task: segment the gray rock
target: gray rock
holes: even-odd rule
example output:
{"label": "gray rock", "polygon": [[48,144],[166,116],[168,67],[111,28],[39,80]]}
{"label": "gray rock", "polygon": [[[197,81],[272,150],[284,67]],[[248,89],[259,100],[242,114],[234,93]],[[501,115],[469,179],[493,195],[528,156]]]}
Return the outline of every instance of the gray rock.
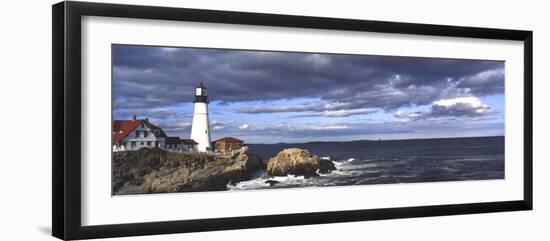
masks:
{"label": "gray rock", "polygon": [[263,183],[269,184],[270,187],[275,185],[281,182],[274,180],[268,180]]}

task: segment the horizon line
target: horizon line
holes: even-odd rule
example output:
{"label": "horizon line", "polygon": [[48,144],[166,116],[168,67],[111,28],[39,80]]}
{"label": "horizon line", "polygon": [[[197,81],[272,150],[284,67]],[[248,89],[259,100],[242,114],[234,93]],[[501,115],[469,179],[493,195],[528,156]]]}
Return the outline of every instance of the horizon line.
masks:
{"label": "horizon line", "polygon": [[359,139],[344,141],[318,141],[298,142],[294,142],[290,143],[286,142],[270,143],[246,143],[246,145],[264,145],[285,144],[298,144],[319,143],[339,143],[346,142],[367,141],[371,141],[375,142],[380,141],[395,141],[416,140],[420,140],[441,139],[453,139],[474,138],[499,137],[505,137],[505,135],[491,135],[487,136],[474,136],[452,137],[440,137],[412,138],[406,138],[384,139]]}

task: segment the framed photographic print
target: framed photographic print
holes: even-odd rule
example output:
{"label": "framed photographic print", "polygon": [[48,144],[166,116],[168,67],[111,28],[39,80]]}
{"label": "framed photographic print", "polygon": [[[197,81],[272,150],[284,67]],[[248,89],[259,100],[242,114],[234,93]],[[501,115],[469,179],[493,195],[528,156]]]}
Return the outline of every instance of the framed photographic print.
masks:
{"label": "framed photographic print", "polygon": [[524,210],[532,210],[532,31],[527,31],[222,11],[78,2],[68,1],[53,5],[53,235],[62,239],[78,239],[312,224]]}

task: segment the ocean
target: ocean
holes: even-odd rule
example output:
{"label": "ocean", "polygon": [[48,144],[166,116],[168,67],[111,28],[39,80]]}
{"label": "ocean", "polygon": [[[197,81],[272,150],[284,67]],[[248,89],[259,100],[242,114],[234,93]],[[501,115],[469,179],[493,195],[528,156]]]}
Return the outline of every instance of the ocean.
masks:
{"label": "ocean", "polygon": [[[454,181],[504,179],[504,136],[488,137],[449,138],[435,139],[386,140],[376,141],[367,140],[343,142],[317,142],[294,144],[248,144],[249,151],[258,154],[266,161],[285,148],[295,147],[307,149],[311,153],[332,161],[338,169],[328,174],[307,179],[292,176],[280,177],[270,177],[264,172],[258,173],[253,179],[226,186],[231,190],[239,190],[298,187],[361,185]],[[269,186],[268,180],[276,181],[275,185]]]}

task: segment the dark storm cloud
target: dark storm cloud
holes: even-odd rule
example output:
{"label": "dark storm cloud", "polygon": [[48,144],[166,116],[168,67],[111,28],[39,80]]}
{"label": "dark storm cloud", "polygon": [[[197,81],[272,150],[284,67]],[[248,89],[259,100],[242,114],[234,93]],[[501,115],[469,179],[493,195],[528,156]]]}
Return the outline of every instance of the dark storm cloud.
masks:
{"label": "dark storm cloud", "polygon": [[138,117],[145,117],[159,119],[188,118],[192,117],[192,113],[188,112],[174,111],[174,110],[158,108],[135,108],[131,109],[125,108],[123,109],[119,109],[115,110],[114,116],[120,119],[130,119],[134,114]]}
{"label": "dark storm cloud", "polygon": [[309,111],[316,115],[338,111],[372,108],[390,110],[413,105],[426,105],[438,100],[467,96],[483,96],[504,93],[504,63],[500,61],[468,60],[403,57],[340,55],[245,51],[187,48],[168,48],[113,45],[113,87],[115,108],[155,108],[192,101],[193,89],[201,80],[208,87],[211,100],[226,103],[245,101],[265,101],[298,98],[317,98],[324,102],[284,107],[262,106],[253,107],[248,110],[235,110],[242,113],[298,112]]}
{"label": "dark storm cloud", "polygon": [[458,84],[458,88],[466,88],[470,89],[472,93],[480,95],[488,95],[500,93],[504,93],[504,68],[499,68],[497,69],[492,69],[485,71],[480,72],[474,75],[465,77],[461,79]]}
{"label": "dark storm cloud", "polygon": [[377,112],[377,109],[371,108],[359,108],[355,109],[350,109],[330,110],[326,110],[319,112],[307,114],[296,115],[293,117],[347,117],[355,115],[362,115]]}
{"label": "dark storm cloud", "polygon": [[294,112],[317,111],[321,111],[325,109],[324,105],[316,103],[301,103],[303,104],[289,105],[264,105],[256,106],[248,108],[240,108],[235,110],[236,112],[243,113],[264,113],[287,112]]}
{"label": "dark storm cloud", "polygon": [[321,116],[326,117],[345,117],[349,116],[373,113],[377,111],[375,108],[349,108],[352,106],[348,103],[317,103],[307,102],[299,104],[291,105],[263,105],[255,106],[247,108],[241,108],[235,109],[236,112],[241,113],[255,114],[262,113],[294,112],[312,112],[307,114],[295,115],[295,117],[317,117]]}

